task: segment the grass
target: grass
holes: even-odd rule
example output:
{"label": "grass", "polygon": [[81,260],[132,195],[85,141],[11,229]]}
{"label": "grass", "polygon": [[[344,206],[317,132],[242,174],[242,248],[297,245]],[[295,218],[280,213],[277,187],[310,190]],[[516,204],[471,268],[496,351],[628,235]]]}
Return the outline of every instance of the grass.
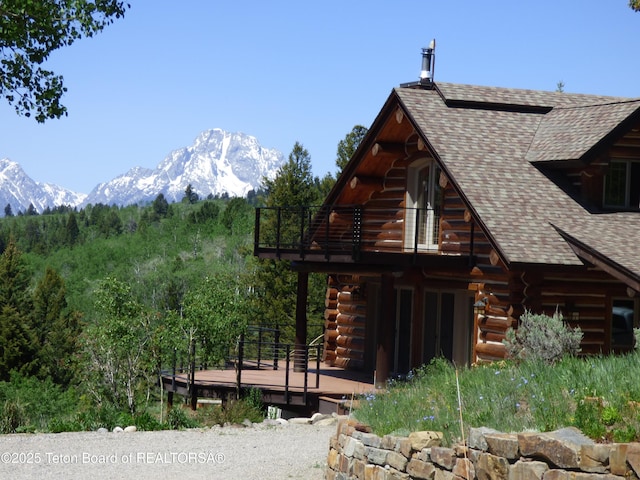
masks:
{"label": "grass", "polygon": [[490,427],[502,432],[549,431],[574,425],[586,435],[599,442],[627,442],[640,440],[640,362],[640,354],[635,352],[620,356],[566,357],[553,365],[536,362],[501,362],[459,369],[456,376],[456,368],[441,358],[410,374],[404,381],[392,381],[387,389],[363,396],[354,414],[358,420],[369,425],[377,435],[393,434],[406,435],[412,431],[427,430],[442,431],[446,445],[451,445],[462,438],[457,384],[459,384],[465,438],[470,427]]}

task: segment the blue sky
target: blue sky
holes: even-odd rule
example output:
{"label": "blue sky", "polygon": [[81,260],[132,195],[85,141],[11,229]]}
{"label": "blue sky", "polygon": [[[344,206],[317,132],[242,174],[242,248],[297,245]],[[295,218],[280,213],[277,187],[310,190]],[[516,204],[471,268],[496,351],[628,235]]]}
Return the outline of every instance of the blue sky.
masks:
{"label": "blue sky", "polygon": [[446,0],[292,1],[130,0],[131,10],[95,38],[84,39],[53,54],[46,66],[63,75],[68,91],[62,100],[69,110],[68,117],[39,124],[32,119],[18,117],[4,99],[0,100],[0,158],[7,157],[19,163],[30,177],[84,193],[135,166],[154,168],[171,151],[191,144],[201,131],[215,127],[254,135],[264,147],[275,148],[288,155],[297,140],[309,151],[315,175],[334,172],[337,144],[357,123],[369,127],[394,86],[419,79],[422,48],[436,38],[435,81],[555,91],[559,80],[565,83],[565,91],[640,98],[640,63],[638,53],[640,14],[632,11],[625,0],[540,0],[532,2],[505,0],[466,2]]}

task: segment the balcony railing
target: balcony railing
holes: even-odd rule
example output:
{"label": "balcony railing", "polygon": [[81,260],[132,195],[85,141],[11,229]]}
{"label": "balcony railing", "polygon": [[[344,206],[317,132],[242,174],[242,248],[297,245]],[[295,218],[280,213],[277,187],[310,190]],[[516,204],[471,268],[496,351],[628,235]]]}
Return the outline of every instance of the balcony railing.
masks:
{"label": "balcony railing", "polygon": [[438,214],[432,210],[388,208],[374,208],[357,205],[353,206],[338,206],[262,207],[256,209],[254,248],[255,256],[267,252],[276,256],[295,256],[303,259],[307,256],[323,256],[327,259],[343,256],[357,261],[363,252],[432,253],[438,252]]}

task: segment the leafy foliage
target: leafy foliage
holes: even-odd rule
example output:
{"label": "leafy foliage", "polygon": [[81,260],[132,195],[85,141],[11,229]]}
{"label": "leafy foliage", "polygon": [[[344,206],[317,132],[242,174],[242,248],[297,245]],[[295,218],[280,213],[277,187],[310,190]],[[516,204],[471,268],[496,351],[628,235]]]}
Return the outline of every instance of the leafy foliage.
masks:
{"label": "leafy foliage", "polygon": [[553,316],[538,314],[527,311],[521,317],[517,331],[511,328],[507,330],[504,342],[509,357],[517,359],[525,359],[533,361],[541,360],[548,363],[556,362],[565,355],[575,355],[580,352],[580,345],[583,334],[579,327],[572,329],[563,321],[562,313],[555,312]]}
{"label": "leafy foliage", "polygon": [[88,326],[84,339],[86,354],[86,365],[87,377],[84,383],[95,397],[99,404],[111,403],[120,408],[126,408],[132,413],[136,411],[138,395],[144,392],[149,382],[149,347],[152,328],[149,315],[133,297],[129,286],[113,278],[105,278],[95,291],[96,303],[100,315],[95,323]]}
{"label": "leafy foliage", "polygon": [[195,419],[190,416],[183,408],[177,407],[173,407],[169,412],[167,418],[167,425],[170,430],[181,430],[187,428],[195,428],[200,426],[199,422]]}
{"label": "leafy foliage", "polygon": [[245,330],[247,321],[245,301],[246,297],[238,278],[226,273],[221,272],[211,277],[206,277],[203,282],[188,291],[184,300],[184,315],[181,325],[184,335],[201,345],[202,352],[208,363],[217,364],[228,358],[230,346],[235,345],[239,337]]}
{"label": "leafy foliage", "polygon": [[50,379],[40,380],[33,376],[27,376],[12,372],[10,381],[0,382],[0,433],[11,433],[23,431],[45,431],[49,429],[49,423],[55,420],[62,421],[74,415],[77,408],[77,392],[72,388],[65,388],[56,384]]}
{"label": "leafy foliage", "polygon": [[0,92],[15,109],[18,114],[29,116],[34,110],[37,122],[66,115],[66,108],[59,102],[65,90],[62,76],[41,67],[52,52],[64,46],[70,45],[82,37],[91,37],[102,30],[115,19],[122,17],[127,6],[124,2],[116,0],[50,0],[46,1],[20,0],[0,2]]}

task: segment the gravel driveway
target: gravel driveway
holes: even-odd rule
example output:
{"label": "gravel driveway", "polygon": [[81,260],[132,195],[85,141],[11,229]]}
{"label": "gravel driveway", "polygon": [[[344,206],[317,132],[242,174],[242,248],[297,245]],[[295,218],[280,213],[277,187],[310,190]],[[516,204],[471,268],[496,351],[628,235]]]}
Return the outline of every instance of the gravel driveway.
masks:
{"label": "gravel driveway", "polygon": [[323,478],[330,438],[335,433],[336,425],[300,425],[291,423],[284,425],[271,425],[259,424],[249,428],[221,427],[177,431],[101,433],[97,432],[0,435],[0,479],[88,479],[92,480],[130,478],[141,480],[165,478],[250,480],[257,479],[293,479],[318,480]]}

